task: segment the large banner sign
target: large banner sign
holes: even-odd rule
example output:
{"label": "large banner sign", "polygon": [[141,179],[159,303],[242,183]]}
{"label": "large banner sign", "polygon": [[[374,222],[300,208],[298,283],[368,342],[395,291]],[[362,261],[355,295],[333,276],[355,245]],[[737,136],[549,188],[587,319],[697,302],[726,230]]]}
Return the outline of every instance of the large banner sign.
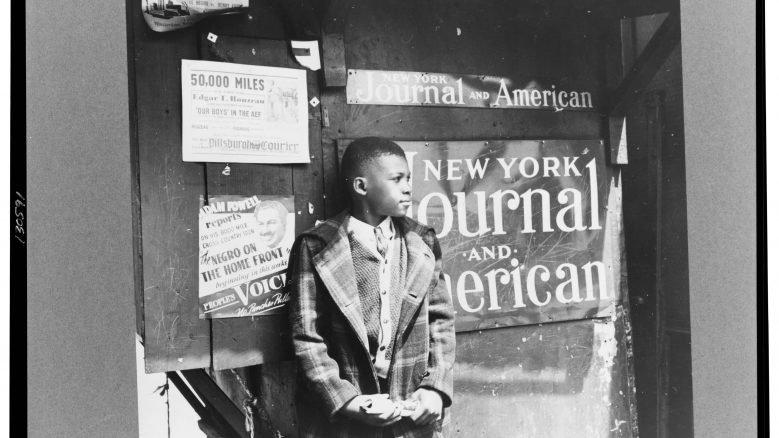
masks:
{"label": "large banner sign", "polygon": [[249,316],[279,313],[290,299],[284,291],[289,253],[295,236],[294,198],[273,196],[215,196],[208,198],[208,204],[201,208],[199,218],[199,312],[200,318],[219,318]]}
{"label": "large banner sign", "polygon": [[309,163],[307,92],[306,70],[205,61],[182,60],[182,149],[184,161],[243,163]]}
{"label": "large banner sign", "polygon": [[349,69],[347,77],[347,104],[430,106],[523,109],[541,109],[559,111],[569,110],[588,111],[597,111],[591,91],[562,88],[552,83],[546,84],[537,80],[521,81],[510,78],[493,76],[401,71],[361,70]]}
{"label": "large banner sign", "polygon": [[460,331],[596,317],[609,315],[619,290],[619,206],[615,187],[606,174],[603,145],[600,141],[546,141],[397,142],[405,149],[412,172],[413,201],[407,215],[433,227],[437,232],[442,250],[446,285],[452,296],[456,312],[456,329]]}

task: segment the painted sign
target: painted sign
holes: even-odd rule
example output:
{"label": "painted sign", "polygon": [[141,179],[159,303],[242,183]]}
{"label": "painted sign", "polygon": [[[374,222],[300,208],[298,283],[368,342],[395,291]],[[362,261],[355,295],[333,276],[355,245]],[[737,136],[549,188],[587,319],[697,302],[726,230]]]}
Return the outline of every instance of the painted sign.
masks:
{"label": "painted sign", "polygon": [[546,85],[537,80],[520,81],[505,77],[400,71],[361,70],[349,69],[347,77],[347,103],[352,104],[430,106],[529,109],[593,111],[597,110],[592,93],[585,90],[565,89],[553,84]]}
{"label": "painted sign", "polygon": [[184,161],[243,163],[309,163],[306,70],[205,61],[182,60],[182,148]]}
{"label": "painted sign", "polygon": [[206,18],[216,15],[241,12],[248,10],[249,0],[192,0],[188,1],[180,0],[143,0],[141,5],[144,19],[150,28],[157,32],[164,32],[176,30],[188,27]]}
{"label": "painted sign", "polygon": [[252,316],[279,313],[289,299],[284,289],[289,254],[295,233],[294,197],[272,196],[231,196],[209,196],[207,205],[201,207],[199,218],[199,318],[218,318]]}
{"label": "painted sign", "polygon": [[456,327],[458,331],[608,316],[618,295],[619,279],[618,221],[620,207],[615,196],[616,185],[606,177],[603,142],[599,141],[511,141],[398,142],[405,150],[412,173],[412,205],[406,214],[435,228],[442,248],[446,287],[452,296],[456,312]]}

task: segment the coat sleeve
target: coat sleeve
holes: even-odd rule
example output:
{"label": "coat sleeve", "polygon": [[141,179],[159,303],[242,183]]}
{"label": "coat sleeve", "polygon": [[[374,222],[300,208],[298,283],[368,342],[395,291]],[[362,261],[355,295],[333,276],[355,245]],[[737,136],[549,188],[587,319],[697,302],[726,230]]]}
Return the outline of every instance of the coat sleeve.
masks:
{"label": "coat sleeve", "polygon": [[444,407],[448,407],[452,404],[453,384],[453,367],[455,359],[455,344],[454,313],[452,301],[443,278],[442,257],[440,246],[434,232],[431,229],[424,239],[433,251],[435,258],[435,284],[428,294],[428,315],[430,343],[427,372],[420,385],[437,391],[441,394]]}
{"label": "coat sleeve", "polygon": [[332,418],[347,402],[361,393],[354,385],[340,377],[339,365],[328,353],[328,346],[318,329],[325,310],[324,291],[318,290],[321,284],[316,278],[309,242],[305,237],[299,237],[292,249],[287,274],[287,288],[290,294],[290,324],[294,351],[302,379],[321,407]]}

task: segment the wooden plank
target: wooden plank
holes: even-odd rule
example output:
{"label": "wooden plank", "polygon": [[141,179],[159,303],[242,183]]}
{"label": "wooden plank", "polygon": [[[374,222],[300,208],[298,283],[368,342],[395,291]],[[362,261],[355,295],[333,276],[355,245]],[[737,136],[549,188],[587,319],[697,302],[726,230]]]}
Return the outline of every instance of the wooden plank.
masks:
{"label": "wooden plank", "polygon": [[[632,336],[632,325],[627,296],[627,289],[625,284],[623,303],[616,305],[615,332],[615,339],[617,343],[617,354],[612,372],[612,380],[617,383],[612,386],[611,399],[621,400],[620,406],[615,409],[615,425],[619,430],[621,436],[639,437],[634,364],[634,354]],[[624,422],[624,428],[618,422]]]}
{"label": "wooden plank", "polygon": [[608,114],[615,117],[623,116],[634,101],[639,97],[642,90],[647,87],[649,83],[674,49],[679,43],[681,34],[680,27],[680,19],[678,13],[671,13],[666,18],[663,23],[641,53],[633,63],[632,67],[621,83],[610,96]]}
{"label": "wooden plank", "polygon": [[175,372],[170,372],[165,374],[166,378],[172,383],[200,418],[209,418],[210,415],[204,404],[201,402],[184,382],[182,378]]}
{"label": "wooden plank", "polygon": [[635,61],[635,57],[637,56],[636,37],[636,20],[633,16],[629,18],[620,19],[620,30],[621,50],[622,58],[617,66],[621,67],[619,81],[615,83],[609,82],[609,86],[615,89],[624,77],[625,73]]}
{"label": "wooden plank", "polygon": [[[599,38],[604,55],[604,64],[603,68],[604,74],[604,84],[607,89],[614,89],[622,82],[624,75],[623,61],[626,56],[623,44],[626,33],[631,34],[625,23],[627,20],[612,20],[606,24]],[[623,117],[612,117],[604,116],[604,132],[608,133],[607,139],[607,157],[609,157],[609,163],[613,165],[617,164],[618,149],[622,128]]]}
{"label": "wooden plank", "polygon": [[644,0],[583,0],[574,2],[574,7],[580,10],[585,11],[599,19],[606,20],[612,20],[627,17],[635,17],[670,12],[679,9],[679,2],[674,0],[654,0],[650,1]]}
{"label": "wooden plank", "polygon": [[284,23],[280,8],[267,1],[250,1],[248,11],[239,13],[215,16],[207,19],[197,24],[198,34],[205,34],[212,33],[218,36],[235,36],[249,38],[284,39],[285,35]]}
{"label": "wooden plank", "polygon": [[253,412],[255,436],[268,437],[281,435],[287,437],[293,437],[297,435],[294,401],[295,364],[290,362],[273,362],[260,365],[226,370],[216,370],[210,373],[214,381],[237,409],[242,410],[245,403],[252,403],[254,407]]}
{"label": "wooden plank", "polygon": [[601,116],[597,113],[554,112],[525,110],[399,107],[360,105],[347,105],[346,126],[342,135],[351,138],[373,135],[387,136],[399,140],[461,140],[554,138],[559,139],[597,139],[601,137]]}
{"label": "wooden plank", "polygon": [[233,403],[211,377],[202,369],[196,370],[184,370],[180,373],[187,381],[199,398],[205,403],[207,408],[215,413],[213,416],[217,421],[224,420],[224,424],[229,427],[236,437],[249,438],[249,434],[245,429],[245,413]]}
{"label": "wooden plank", "polygon": [[334,88],[322,90],[322,110],[324,123],[321,131],[322,139],[323,183],[323,196],[325,203],[325,217],[332,217],[346,207],[345,195],[341,187],[341,183],[338,177],[339,159],[337,142],[344,134],[345,129],[346,97],[343,89]]}
{"label": "wooden plank", "polygon": [[317,74],[308,70],[307,75],[308,100],[315,98],[320,102],[316,105],[308,104],[308,111],[309,123],[308,130],[310,157],[310,163],[304,164],[295,164],[291,165],[293,173],[293,192],[295,196],[296,222],[296,234],[314,226],[316,220],[326,220],[323,193],[324,176],[322,156],[321,97],[319,93]]}
{"label": "wooden plank", "polygon": [[[221,319],[213,321],[213,366],[216,370],[258,364],[264,366],[243,368],[245,382],[249,389],[258,399],[260,411],[255,419],[255,428],[267,436],[280,430],[287,436],[296,434],[293,402],[294,376],[288,374],[293,365],[288,363],[281,368],[277,363],[292,356],[290,339],[286,314],[259,317]],[[321,106],[308,104],[310,163],[289,165],[230,164],[230,176],[223,174],[225,163],[208,163],[206,177],[209,194],[264,194],[295,195],[296,233],[313,225],[315,220],[324,218],[323,177],[321,138]],[[215,45],[202,39],[204,58],[248,64],[277,66],[295,68],[300,67],[289,55],[285,41],[277,41],[229,37],[220,37]],[[234,401],[245,399],[228,377],[220,379],[223,387]],[[318,95],[317,74],[309,71],[307,76],[308,99]]]}
{"label": "wooden plank", "polygon": [[[540,73],[548,72],[548,63],[560,61],[550,57],[542,43],[547,35],[555,33],[547,26],[553,20],[544,14],[545,6],[535,2],[517,2],[509,0],[495,0],[487,7],[478,2],[464,2],[454,7],[447,1],[421,2],[406,0],[388,2],[365,0],[356,3],[349,13],[346,31],[346,61],[349,68],[384,70],[396,70],[507,76],[511,75],[519,80],[531,80]],[[512,38],[506,38],[506,32],[510,32]]]}
{"label": "wooden plank", "polygon": [[658,435],[658,400],[663,388],[659,386],[658,375],[661,363],[663,334],[660,327],[662,318],[662,292],[659,288],[659,275],[657,263],[661,248],[658,244],[659,226],[659,203],[658,186],[660,175],[660,147],[658,142],[662,141],[662,131],[660,101],[657,93],[652,93],[634,104],[628,114],[627,132],[631,156],[631,164],[623,169],[623,176],[625,245],[630,261],[627,266],[631,291],[630,302],[632,321],[634,363],[640,428],[642,435]]}
{"label": "wooden plank", "polygon": [[669,360],[667,365],[668,379],[668,386],[673,392],[669,398],[667,408],[668,417],[666,424],[666,436],[693,436],[693,426],[692,381],[691,377],[692,371],[690,349],[691,344],[690,333],[686,332],[668,332],[668,351],[667,356]]}
{"label": "wooden plank", "polygon": [[[319,145],[319,108],[309,106],[309,135],[312,163],[303,165],[221,163],[207,163],[206,168],[207,194],[212,195],[234,194],[239,195],[259,194],[270,195],[296,195],[296,228],[298,232],[314,223],[316,213],[324,211],[320,193],[316,196],[316,187],[321,185],[321,149]],[[217,369],[236,368],[289,358],[291,354],[291,344],[285,315],[269,315],[260,317],[218,319],[213,321],[212,340],[213,368]],[[233,62],[244,64],[300,68],[289,55],[286,41],[222,36],[214,44],[201,35],[202,59]],[[316,75],[309,72],[306,77],[309,87],[316,84]],[[313,205],[314,214],[309,214],[308,202]],[[229,176],[224,171],[228,164],[230,168]]]}
{"label": "wooden plank", "polygon": [[210,365],[210,323],[198,318],[197,239],[197,213],[204,188],[203,165],[195,163],[184,163],[181,159],[181,102],[179,60],[183,58],[197,58],[196,33],[191,29],[162,34],[151,31],[143,20],[141,8],[133,8],[130,13],[133,41],[132,66],[136,79],[134,88],[137,123],[137,155],[138,165],[135,176],[140,202],[140,229],[142,240],[141,262],[143,267],[143,304],[139,310],[143,312],[145,359],[146,372],[155,372],[204,367]]}
{"label": "wooden plank", "polygon": [[322,40],[322,56],[325,87],[345,87],[347,82],[347,76],[345,56],[344,37],[342,33],[328,33],[323,33]]}
{"label": "wooden plank", "polygon": [[253,380],[260,383],[254,386],[261,395],[259,403],[269,421],[264,422],[270,425],[264,427],[278,432],[280,436],[294,438],[298,436],[297,431],[298,422],[294,396],[296,388],[296,364],[292,361],[282,361],[278,362],[270,362],[254,368],[259,370],[261,377]]}
{"label": "wooden plank", "polygon": [[226,319],[214,320],[214,334],[213,338],[214,348],[213,356],[215,369],[239,368],[245,366],[277,361],[287,359],[292,356],[291,343],[286,315],[268,315],[270,316],[243,318],[233,321]]}
{"label": "wooden plank", "polygon": [[270,0],[281,12],[285,30],[285,39],[308,40],[318,39],[321,34],[321,23],[322,9],[326,3],[314,0]]}
{"label": "wooden plank", "polygon": [[135,54],[138,47],[134,36],[133,15],[131,8],[126,8],[128,51],[129,111],[130,128],[129,130],[130,140],[131,190],[133,249],[133,276],[136,311],[136,332],[141,342],[145,337],[144,310],[143,271],[142,257],[143,245],[142,241],[140,173],[138,127],[138,107],[136,91],[137,83],[137,76],[135,68]]}
{"label": "wooden plank", "polygon": [[345,28],[349,11],[355,6],[355,0],[331,0],[322,18],[322,55],[324,88],[337,87],[345,87],[347,79],[346,63],[344,39]]}

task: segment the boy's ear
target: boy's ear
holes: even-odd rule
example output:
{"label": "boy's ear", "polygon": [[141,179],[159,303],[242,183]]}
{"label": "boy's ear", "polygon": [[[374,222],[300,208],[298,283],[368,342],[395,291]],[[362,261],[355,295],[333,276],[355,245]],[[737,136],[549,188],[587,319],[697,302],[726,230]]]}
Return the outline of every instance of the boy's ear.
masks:
{"label": "boy's ear", "polygon": [[362,177],[354,177],[352,183],[354,192],[360,195],[367,195],[367,185],[366,187],[367,182],[366,178]]}

